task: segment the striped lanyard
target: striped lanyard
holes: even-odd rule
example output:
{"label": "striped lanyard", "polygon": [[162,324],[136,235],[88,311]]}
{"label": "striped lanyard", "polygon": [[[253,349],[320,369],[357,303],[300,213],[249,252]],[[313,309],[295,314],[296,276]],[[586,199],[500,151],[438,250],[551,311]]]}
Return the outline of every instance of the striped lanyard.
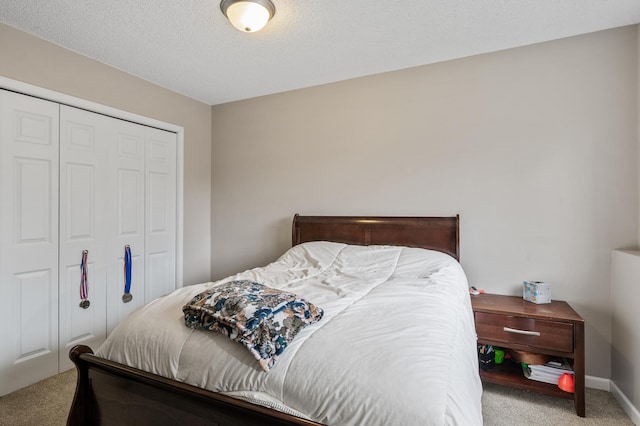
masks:
{"label": "striped lanyard", "polygon": [[127,303],[131,301],[133,297],[130,292],[131,287],[132,265],[132,259],[130,246],[126,244],[125,248],[124,261],[124,283],[125,281],[124,293],[122,297],[123,302]]}
{"label": "striped lanyard", "polygon": [[80,266],[80,295],[81,301],[79,306],[84,309],[86,309],[89,307],[90,303],[88,299],[88,261],[87,263],[88,251],[84,249],[82,253],[82,258]]}

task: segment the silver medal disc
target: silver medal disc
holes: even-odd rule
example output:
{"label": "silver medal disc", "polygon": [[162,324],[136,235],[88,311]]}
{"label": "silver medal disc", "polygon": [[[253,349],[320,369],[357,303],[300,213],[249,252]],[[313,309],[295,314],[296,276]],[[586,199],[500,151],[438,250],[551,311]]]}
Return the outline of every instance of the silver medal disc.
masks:
{"label": "silver medal disc", "polygon": [[90,306],[90,301],[85,299],[86,300],[82,300],[79,305],[81,308],[86,309]]}
{"label": "silver medal disc", "polygon": [[132,296],[130,293],[125,293],[124,295],[123,293],[122,299],[124,303],[127,303],[131,301],[133,297]]}

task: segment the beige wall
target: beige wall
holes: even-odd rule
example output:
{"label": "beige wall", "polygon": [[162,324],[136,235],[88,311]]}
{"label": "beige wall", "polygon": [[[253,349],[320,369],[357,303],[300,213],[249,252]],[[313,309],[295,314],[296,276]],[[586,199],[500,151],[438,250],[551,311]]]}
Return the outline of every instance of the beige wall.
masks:
{"label": "beige wall", "polygon": [[610,377],[610,250],[637,246],[639,233],[637,73],[637,26],[632,26],[489,54],[237,102],[213,107],[212,186],[212,276],[216,278],[272,261],[290,245],[290,224],[293,214],[461,215],[461,260],[472,285],[494,293],[519,294],[524,278],[552,282],[553,298],[568,300],[586,320],[587,375]]}
{"label": "beige wall", "polygon": [[[632,405],[634,409],[627,412],[636,424],[640,424],[640,366],[638,362],[640,358],[640,330],[637,325],[638,309],[638,283],[640,279],[640,251],[613,251],[611,257],[612,261],[611,280],[612,331],[611,360],[612,369],[611,378],[615,386],[622,392]],[[636,83],[637,121],[638,129],[637,133],[639,150],[640,155],[640,31],[638,31],[637,78]],[[640,166],[637,173],[640,180]]]}
{"label": "beige wall", "polygon": [[616,251],[611,254],[612,264],[611,280],[612,286],[611,296],[612,304],[612,367],[611,378],[614,383],[635,408],[635,413],[628,413],[636,423],[640,420],[639,414],[640,406],[640,330],[638,326],[638,283],[640,279],[640,251]]}
{"label": "beige wall", "polygon": [[0,75],[94,102],[184,127],[184,284],[206,281],[210,278],[210,256],[211,128],[211,107],[60,47],[0,23]]}

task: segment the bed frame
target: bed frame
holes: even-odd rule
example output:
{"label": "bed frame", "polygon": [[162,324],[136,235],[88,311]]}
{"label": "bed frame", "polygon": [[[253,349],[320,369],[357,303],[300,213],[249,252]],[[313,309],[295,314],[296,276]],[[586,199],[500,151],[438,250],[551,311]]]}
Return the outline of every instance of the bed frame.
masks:
{"label": "bed frame", "polygon": [[[67,425],[170,425],[174,424],[236,426],[251,425],[317,425],[321,424],[162,377],[95,356],[89,346],[79,345],[72,348],[69,355],[75,365],[78,373],[76,390],[68,418]],[[362,245],[383,244],[426,248],[444,252],[459,260],[459,216],[449,217],[407,217],[301,216],[297,214],[293,217],[292,242],[294,246],[305,242],[322,240]]]}
{"label": "bed frame", "polygon": [[301,216],[297,214],[293,217],[292,246],[311,241],[330,241],[361,245],[393,245],[431,249],[447,253],[459,261],[459,215],[452,217],[375,217],[353,216]]}

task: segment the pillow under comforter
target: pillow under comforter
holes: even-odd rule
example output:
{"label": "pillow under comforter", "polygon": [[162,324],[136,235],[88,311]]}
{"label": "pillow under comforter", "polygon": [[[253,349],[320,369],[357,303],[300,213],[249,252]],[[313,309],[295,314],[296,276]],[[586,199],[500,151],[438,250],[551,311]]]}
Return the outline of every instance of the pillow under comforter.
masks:
{"label": "pillow under comforter", "polygon": [[271,288],[259,283],[246,280],[239,280],[221,284],[197,295],[183,307],[186,326],[193,328],[218,331],[231,339],[244,345],[259,362],[263,370],[268,371],[301,329],[321,319],[323,315],[322,309],[294,294]]}

